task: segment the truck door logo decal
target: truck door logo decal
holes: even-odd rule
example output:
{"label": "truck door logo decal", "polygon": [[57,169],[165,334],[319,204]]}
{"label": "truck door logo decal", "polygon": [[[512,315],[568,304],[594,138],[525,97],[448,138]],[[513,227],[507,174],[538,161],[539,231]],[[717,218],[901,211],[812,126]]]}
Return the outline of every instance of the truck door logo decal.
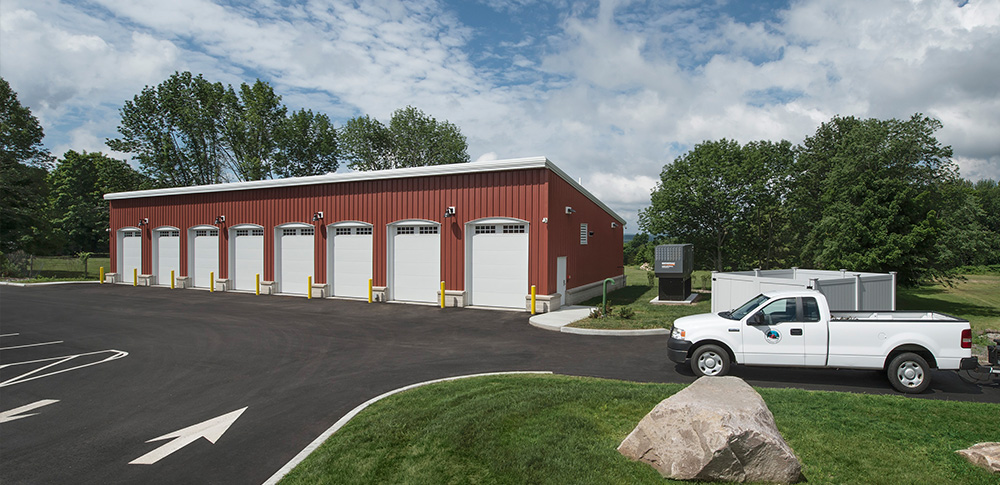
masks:
{"label": "truck door logo decal", "polygon": [[782,339],[780,334],[777,330],[771,329],[773,330],[768,330],[765,334],[765,340],[769,343],[773,344],[777,344]]}

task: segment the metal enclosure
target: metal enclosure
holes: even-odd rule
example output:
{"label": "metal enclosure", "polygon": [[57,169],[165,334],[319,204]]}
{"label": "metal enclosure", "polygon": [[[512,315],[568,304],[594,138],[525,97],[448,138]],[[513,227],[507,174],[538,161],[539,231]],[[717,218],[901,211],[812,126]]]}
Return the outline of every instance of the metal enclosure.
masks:
{"label": "metal enclosure", "polygon": [[759,270],[723,273],[712,272],[712,313],[732,310],[757,295],[769,291],[800,289],[804,288],[817,290],[827,298],[831,311],[891,311],[896,309],[896,273],[872,273],[791,268],[778,270]]}
{"label": "metal enclosure", "polygon": [[677,301],[684,300],[691,294],[691,283],[690,278],[693,271],[693,244],[671,244],[656,246],[654,254],[654,273],[659,279],[659,287],[658,298],[662,301]]}

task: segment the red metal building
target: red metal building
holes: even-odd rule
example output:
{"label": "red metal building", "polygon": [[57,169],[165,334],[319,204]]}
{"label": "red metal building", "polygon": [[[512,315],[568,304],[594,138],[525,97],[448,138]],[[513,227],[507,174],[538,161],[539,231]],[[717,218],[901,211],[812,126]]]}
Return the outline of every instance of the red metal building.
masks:
{"label": "red metal building", "polygon": [[111,207],[111,281],[137,284],[211,288],[220,290],[313,295],[397,301],[438,302],[443,281],[447,305],[528,308],[531,285],[536,287],[538,311],[548,311],[598,295],[605,278],[615,278],[617,288],[624,283],[622,257],[624,220],[544,157],[521,159],[151,190],[104,195]]}

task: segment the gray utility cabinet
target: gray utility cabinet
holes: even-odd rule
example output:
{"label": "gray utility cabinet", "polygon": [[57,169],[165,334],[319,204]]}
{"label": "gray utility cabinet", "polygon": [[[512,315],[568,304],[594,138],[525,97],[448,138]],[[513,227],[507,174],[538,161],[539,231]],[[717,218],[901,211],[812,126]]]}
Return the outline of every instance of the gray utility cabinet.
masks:
{"label": "gray utility cabinet", "polygon": [[807,288],[816,290],[825,295],[830,305],[832,311],[892,311],[896,309],[896,273],[875,273],[853,272],[844,270],[836,271],[792,268],[776,270],[758,270],[738,272],[712,272],[712,313],[732,310],[759,294],[770,291],[786,290]]}
{"label": "gray utility cabinet", "polygon": [[672,244],[656,246],[654,254],[654,272],[659,280],[659,291],[658,298],[662,301],[683,301],[691,294],[691,276],[693,269],[693,244]]}

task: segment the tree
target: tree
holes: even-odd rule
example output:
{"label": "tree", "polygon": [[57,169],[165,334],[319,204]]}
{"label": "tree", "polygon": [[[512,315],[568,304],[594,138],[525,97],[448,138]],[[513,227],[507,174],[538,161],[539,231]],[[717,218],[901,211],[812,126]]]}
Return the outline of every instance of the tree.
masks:
{"label": "tree", "polygon": [[293,113],[279,125],[275,136],[277,147],[272,169],[274,175],[282,177],[317,175],[336,171],[339,165],[338,158],[338,137],[334,127],[326,114],[315,114],[310,110],[303,109]]}
{"label": "tree", "polygon": [[72,150],[65,153],[54,170],[50,173],[48,179],[50,187],[49,202],[54,231],[62,245],[62,253],[104,252],[108,246],[109,206],[102,196],[107,193],[137,190],[151,187],[151,181],[140,174],[123,161],[110,158],[100,153],[78,153]]}
{"label": "tree", "polygon": [[222,127],[222,136],[228,149],[224,152],[227,156],[229,167],[240,181],[261,180],[274,176],[272,164],[278,148],[276,134],[285,121],[287,109],[280,102],[281,96],[276,95],[270,85],[258,79],[252,86],[242,83],[238,94],[230,87],[227,93],[225,117]]}
{"label": "tree", "polygon": [[42,144],[44,133],[40,124],[28,108],[21,105],[6,79],[0,78],[0,251],[9,252],[20,250],[35,252],[43,249],[48,231],[45,204],[47,190],[46,179],[47,169],[51,164],[51,157]]}
{"label": "tree", "polygon": [[651,205],[640,213],[639,224],[643,230],[653,235],[666,236],[677,242],[694,244],[696,261],[711,261],[710,267],[718,271],[726,269],[744,269],[748,266],[768,267],[773,261],[780,245],[776,239],[785,226],[783,213],[780,206],[785,196],[784,168],[791,162],[792,153],[790,142],[755,142],[742,147],[737,141],[724,140],[701,143],[663,169],[660,182],[651,194]]}
{"label": "tree", "polygon": [[222,131],[223,117],[227,102],[226,91],[221,83],[211,83],[200,75],[192,76],[190,72],[176,73],[156,87],[146,87],[120,110],[122,118],[118,130],[123,137],[107,140],[107,145],[114,150],[134,153],[143,172],[164,186],[183,186],[225,182],[224,170],[225,158]]}
{"label": "tree", "polygon": [[363,171],[469,162],[466,139],[457,126],[446,121],[440,122],[411,106],[394,111],[388,127],[366,115],[349,120],[342,129],[340,140],[344,155],[349,161],[349,168]]}
{"label": "tree", "polygon": [[905,121],[836,117],[820,126],[796,151],[797,156],[791,175],[793,187],[789,200],[792,210],[792,224],[796,231],[795,241],[801,245],[801,260],[804,265],[825,269],[847,268],[860,271],[898,271],[900,284],[915,284],[924,278],[945,276],[947,272],[946,262],[939,260],[938,245],[943,229],[942,215],[955,208],[956,201],[947,200],[945,188],[956,180],[957,174],[950,147],[941,145],[932,134],[942,126],[939,121],[918,114]]}

